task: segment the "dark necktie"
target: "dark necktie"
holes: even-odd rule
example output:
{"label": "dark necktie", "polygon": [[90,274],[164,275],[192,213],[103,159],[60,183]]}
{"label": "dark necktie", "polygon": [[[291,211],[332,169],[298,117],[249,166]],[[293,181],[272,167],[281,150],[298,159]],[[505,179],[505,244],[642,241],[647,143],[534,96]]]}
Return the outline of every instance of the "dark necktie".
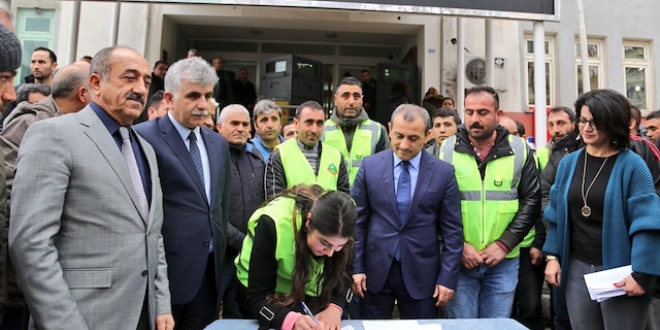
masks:
{"label": "dark necktie", "polygon": [[410,163],[407,161],[402,161],[400,164],[401,168],[401,172],[398,179],[398,185],[396,197],[398,210],[399,215],[402,227],[404,225],[408,211],[410,203],[411,190],[411,186],[409,168]]}
{"label": "dark necktie", "polygon": [[133,186],[138,198],[139,204],[139,211],[144,218],[144,219],[148,219],[149,208],[148,203],[141,178],[139,170],[133,150],[128,128],[124,127],[120,127],[119,132],[122,139],[122,144],[121,151],[128,168]]}
{"label": "dark necktie", "polygon": [[190,153],[192,157],[193,162],[203,184],[204,182],[204,175],[202,163],[199,149],[197,145],[197,138],[195,132],[191,131],[188,137],[190,144]]}

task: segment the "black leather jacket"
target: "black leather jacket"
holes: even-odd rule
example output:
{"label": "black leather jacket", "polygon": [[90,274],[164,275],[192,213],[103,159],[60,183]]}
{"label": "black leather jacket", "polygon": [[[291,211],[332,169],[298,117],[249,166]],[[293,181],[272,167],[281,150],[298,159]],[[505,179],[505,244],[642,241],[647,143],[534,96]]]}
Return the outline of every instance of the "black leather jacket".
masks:
{"label": "black leather jacket", "polygon": [[[525,145],[527,149],[528,155],[522,170],[521,179],[518,185],[519,209],[507,228],[498,240],[509,248],[509,250],[520,244],[533,226],[540,213],[540,193],[539,174],[536,162],[533,156],[533,152],[529,146]],[[487,163],[500,157],[510,156],[513,151],[508,142],[508,131],[502,127],[498,125],[496,129],[497,136],[494,144],[483,162],[477,157],[475,152],[469,141],[467,130],[463,127],[459,127],[457,135],[457,143],[455,147],[455,152],[467,153],[474,156],[475,160],[478,162],[482,177],[484,176]]]}

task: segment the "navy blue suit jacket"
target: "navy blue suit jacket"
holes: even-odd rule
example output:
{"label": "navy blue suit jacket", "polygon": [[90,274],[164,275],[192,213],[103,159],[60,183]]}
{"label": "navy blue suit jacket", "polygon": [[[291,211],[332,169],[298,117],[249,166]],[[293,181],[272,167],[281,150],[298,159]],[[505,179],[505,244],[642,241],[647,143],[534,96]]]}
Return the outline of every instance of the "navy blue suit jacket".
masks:
{"label": "navy blue suit jacket", "polygon": [[[389,149],[364,159],[354,183],[351,195],[357,205],[358,214],[354,269],[355,274],[364,273],[366,277],[367,290],[376,293],[382,289],[389,272],[397,243],[400,245],[400,260],[405,286],[410,296],[414,299],[428,298],[433,294],[436,283],[455,290],[462,257],[463,240],[459,193],[453,167],[422,150],[418,180],[405,223],[402,227],[397,208],[393,170],[394,154]],[[440,255],[437,235],[443,236],[444,248]]]}
{"label": "navy blue suit jacket", "polygon": [[201,126],[201,134],[206,147],[210,165],[210,206],[207,199],[204,186],[194,165],[190,152],[168,116],[134,126],[136,132],[151,144],[156,153],[163,195],[163,209],[164,217],[162,230],[168,267],[168,274],[172,305],[178,305],[188,303],[194,298],[201,285],[209,255],[209,245],[212,238],[214,249],[216,287],[220,287],[221,267],[224,261],[228,216],[231,172],[229,148],[225,139],[207,128]]}

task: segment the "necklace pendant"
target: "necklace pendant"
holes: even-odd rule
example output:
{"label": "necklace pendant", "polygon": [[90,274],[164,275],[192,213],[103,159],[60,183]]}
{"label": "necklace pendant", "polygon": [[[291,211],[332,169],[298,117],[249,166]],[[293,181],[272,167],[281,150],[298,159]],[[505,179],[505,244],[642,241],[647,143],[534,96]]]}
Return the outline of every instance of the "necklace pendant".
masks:
{"label": "necklace pendant", "polygon": [[583,216],[587,218],[590,217],[590,216],[592,212],[590,207],[586,205],[584,205],[581,209],[581,213]]}

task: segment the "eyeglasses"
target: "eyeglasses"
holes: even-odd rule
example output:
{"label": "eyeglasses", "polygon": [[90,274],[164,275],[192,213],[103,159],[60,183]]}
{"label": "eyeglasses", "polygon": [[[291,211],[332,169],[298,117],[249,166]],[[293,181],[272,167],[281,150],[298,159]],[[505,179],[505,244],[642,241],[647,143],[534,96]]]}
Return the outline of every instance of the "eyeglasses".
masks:
{"label": "eyeglasses", "polygon": [[358,100],[362,98],[362,94],[358,93],[354,93],[352,94],[347,92],[342,94],[341,93],[340,97],[347,100],[348,99],[352,96],[355,100]]}
{"label": "eyeglasses", "polygon": [[587,123],[588,123],[593,130],[597,129],[594,119],[588,120],[580,116],[578,125],[582,127],[585,127]]}

